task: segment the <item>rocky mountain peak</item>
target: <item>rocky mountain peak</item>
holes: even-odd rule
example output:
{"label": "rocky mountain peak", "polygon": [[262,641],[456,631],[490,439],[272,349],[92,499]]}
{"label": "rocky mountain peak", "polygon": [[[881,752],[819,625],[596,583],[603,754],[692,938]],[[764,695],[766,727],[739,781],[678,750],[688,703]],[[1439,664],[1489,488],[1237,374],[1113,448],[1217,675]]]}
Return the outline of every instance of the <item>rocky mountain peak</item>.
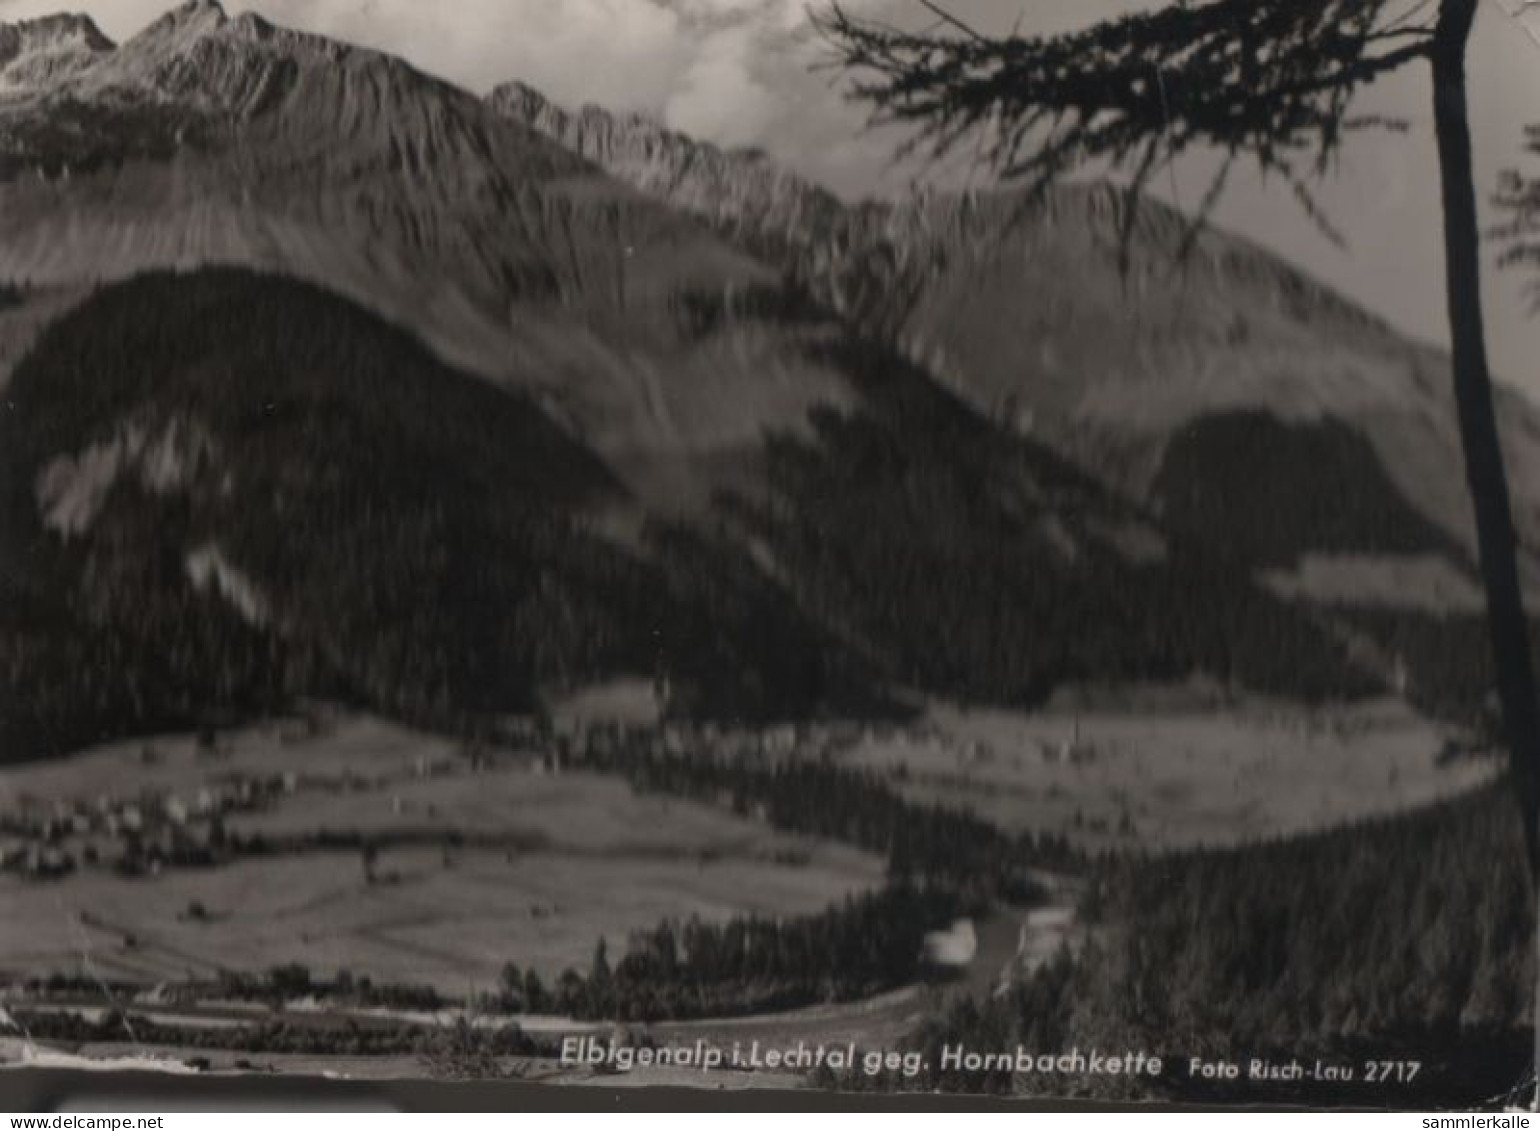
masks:
{"label": "rocky mountain peak", "polygon": [[[279,104],[298,82],[300,74],[325,72],[345,58],[371,56],[339,42],[275,26],[253,12],[230,17],[216,0],[192,0],[170,11],[136,35],[76,84],[75,93],[89,99],[106,94],[113,100],[142,101],[147,93],[152,104],[176,108],[188,114],[208,113],[246,120]],[[337,111],[331,106],[324,112],[329,116]]]}
{"label": "rocky mountain peak", "polygon": [[28,92],[88,67],[100,56],[113,50],[114,44],[87,15],[61,14],[13,23],[0,23],[0,95],[7,93]]}
{"label": "rocky mountain peak", "polygon": [[778,258],[789,249],[800,249],[826,239],[840,223],[847,206],[830,192],[766,158],[760,150],[726,149],[694,139],[641,114],[617,114],[591,104],[576,111],[565,110],[525,83],[511,82],[494,90],[487,101],[498,113],[541,133],[646,194],[703,218],[757,251]]}
{"label": "rocky mountain peak", "polygon": [[280,29],[255,12],[243,12],[233,20],[233,28],[238,35],[249,40],[265,42],[273,39],[280,34]]}
{"label": "rocky mountain peak", "polygon": [[600,165],[650,160],[670,163],[690,154],[716,152],[715,148],[666,127],[661,122],[641,113],[618,113],[590,102],[574,111],[557,104],[537,89],[517,80],[499,86],[487,97],[488,104],[502,116],[534,129]]}
{"label": "rocky mountain peak", "polygon": [[125,53],[141,56],[149,55],[164,56],[186,51],[198,41],[223,28],[229,21],[224,9],[214,0],[187,0],[187,2],[169,11],[124,44]]}
{"label": "rocky mountain peak", "polygon": [[114,44],[88,15],[73,13],[60,13],[12,23],[0,23],[0,35],[12,50],[23,46],[40,47],[80,44],[99,51],[111,50]]}
{"label": "rocky mountain peak", "polygon": [[[1052,251],[1066,254],[1066,268],[1089,275],[1087,285],[1116,290],[1123,300],[1142,287],[1152,308],[1162,305],[1165,290],[1155,277],[1177,274],[1202,297],[1148,320],[1169,337],[1178,323],[1199,334],[1241,287],[1250,302],[1291,311],[1296,318],[1335,328],[1384,332],[1380,322],[1327,287],[1243,239],[1208,230],[1191,239],[1186,216],[1154,199],[1133,200],[1109,183],[1056,187],[1039,199],[1008,187],[951,191],[924,188],[896,199],[848,203],[754,149],[721,149],[638,116],[613,114],[593,105],[570,113],[523,83],[513,82],[494,90],[489,101],[499,112],[545,134],[648,195],[698,216],[778,264],[828,306],[882,333],[897,335],[913,313],[907,303],[952,272],[995,271],[1042,261]],[[934,363],[934,350],[927,344],[916,354]]]}
{"label": "rocky mountain peak", "polygon": [[169,11],[146,29],[145,35],[161,35],[178,32],[204,32],[224,25],[229,19],[219,0],[187,0],[184,3]]}
{"label": "rocky mountain peak", "polygon": [[564,129],[570,119],[570,114],[550,100],[544,93],[525,83],[516,80],[500,85],[489,96],[489,102],[512,119],[522,121],[532,126],[547,122],[554,131]]}
{"label": "rocky mountain peak", "polygon": [[[71,283],[184,263],[233,262],[317,281],[409,327],[465,368],[532,390],[563,420],[670,506],[696,489],[695,455],[739,446],[771,429],[803,426],[809,404],[843,404],[852,388],[808,343],[844,333],[899,355],[987,419],[1042,438],[1123,490],[1144,498],[1169,437],[1220,408],[1358,421],[1383,443],[1402,487],[1450,530],[1469,528],[1457,477],[1410,454],[1417,443],[1456,443],[1424,422],[1446,419],[1439,360],[1272,254],[1242,238],[1205,230],[1178,270],[1171,253],[1187,239],[1186,218],[1152,201],[1130,218],[1125,194],[1105,186],[1064,187],[1037,201],[1018,190],[921,193],[895,200],[848,202],[759,153],[700,142],[640,115],[561,107],[525,83],[507,83],[484,100],[386,54],[281,27],[198,0],[175,9],[117,50],[86,22],[67,18],[0,27],[0,79],[62,73],[61,82],[0,89],[0,239],[9,275]],[[1129,230],[1131,247],[1124,263],[1118,235]]]}

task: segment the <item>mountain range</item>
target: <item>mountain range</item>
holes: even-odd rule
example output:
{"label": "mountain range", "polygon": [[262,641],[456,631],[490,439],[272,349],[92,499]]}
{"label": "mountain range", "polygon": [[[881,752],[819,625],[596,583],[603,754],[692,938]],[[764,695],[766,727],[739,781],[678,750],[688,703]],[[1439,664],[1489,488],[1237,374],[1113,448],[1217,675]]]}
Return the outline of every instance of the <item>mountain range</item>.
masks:
{"label": "mountain range", "polygon": [[[1002,703],[1032,703],[1065,681],[1209,677],[1312,698],[1373,692],[1403,659],[1441,650],[1406,618],[1469,618],[1479,604],[1446,361],[1247,240],[1206,228],[1183,258],[1184,218],[1103,185],[1068,186],[1037,200],[1007,189],[850,204],[751,151],[726,151],[594,106],[570,113],[516,82],[482,99],[386,56],[192,0],[118,46],[82,16],[0,26],[0,416],[1,577],[11,611],[0,623],[0,737],[18,756],[320,691],[431,719],[536,707],[549,690],[618,674],[669,674],[679,712],[760,716],[887,709],[911,690]],[[1540,413],[1506,392],[1501,411],[1526,545],[1540,529]],[[107,640],[114,673],[61,676]]]}
{"label": "mountain range", "polygon": [[[1173,437],[1226,413],[1258,411],[1300,426],[1340,421],[1368,440],[1401,495],[1462,544],[1471,546],[1471,514],[1464,488],[1446,354],[1404,336],[1369,312],[1241,236],[1204,228],[1188,250],[1189,220],[1157,201],[1135,200],[1106,184],[1061,188],[1040,202],[1009,191],[918,194],[902,201],[849,204],[755,153],[723,151],[636,116],[618,116],[594,105],[571,113],[516,81],[493,91],[491,103],[651,196],[699,217],[737,245],[753,248],[866,333],[887,340],[989,419],[1053,445],[1123,490],[1148,498]],[[1540,545],[1540,415],[1522,394],[1500,389],[1500,413],[1526,546]]]}

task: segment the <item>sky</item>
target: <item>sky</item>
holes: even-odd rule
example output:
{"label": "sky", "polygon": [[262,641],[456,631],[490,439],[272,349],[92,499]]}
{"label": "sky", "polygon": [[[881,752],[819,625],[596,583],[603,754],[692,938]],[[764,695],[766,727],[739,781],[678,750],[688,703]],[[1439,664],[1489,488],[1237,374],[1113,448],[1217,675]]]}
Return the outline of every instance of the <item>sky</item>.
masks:
{"label": "sky", "polygon": [[[566,106],[595,102],[614,110],[639,111],[708,141],[762,148],[802,173],[851,198],[907,191],[918,178],[988,183],[987,170],[926,170],[894,163],[895,135],[865,128],[866,111],[843,97],[840,73],[827,67],[828,49],[811,30],[804,0],[224,0],[228,11],[256,10],[272,21],[387,50],[478,93],[519,77]],[[1364,95],[1362,109],[1408,119],[1409,134],[1355,134],[1319,195],[1333,223],[1349,240],[1345,249],[1324,238],[1283,187],[1237,172],[1215,216],[1218,223],[1266,244],[1420,339],[1446,342],[1438,180],[1426,69],[1401,71]],[[1540,14],[1523,23],[1509,13],[1519,0],[1482,0],[1470,66],[1479,191],[1489,196],[1501,169],[1520,165],[1540,175],[1540,159],[1522,154],[1523,125],[1540,121]],[[1494,248],[1485,288],[1488,330],[1496,374],[1540,399],[1540,318],[1530,310],[1521,276],[1496,270]],[[1151,7],[1157,0],[949,0],[948,9],[985,34],[1068,30],[1110,15]],[[64,10],[85,11],[115,39],[125,39],[172,5],[169,0],[0,0],[0,21]],[[845,0],[846,9],[915,28],[935,22],[919,0]],[[1160,186],[1162,196],[1193,205],[1203,194],[1209,162],[1200,154]]]}

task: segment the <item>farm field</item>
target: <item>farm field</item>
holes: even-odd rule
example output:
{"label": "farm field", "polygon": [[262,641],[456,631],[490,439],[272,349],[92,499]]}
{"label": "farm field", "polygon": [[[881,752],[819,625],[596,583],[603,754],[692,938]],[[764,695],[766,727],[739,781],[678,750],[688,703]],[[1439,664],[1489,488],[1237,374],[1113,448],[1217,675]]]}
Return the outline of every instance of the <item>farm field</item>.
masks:
{"label": "farm field", "polygon": [[[555,758],[526,751],[475,749],[375,718],[327,709],[214,737],[185,735],[113,744],[65,760],[0,770],[0,817],[62,823],[65,846],[94,848],[92,861],[49,881],[0,873],[0,979],[13,981],[55,972],[144,987],[211,982],[223,971],[254,973],[297,962],[324,979],[346,969],[381,984],[429,985],[450,1000],[467,1001],[494,989],[508,961],[554,982],[565,968],[585,970],[601,937],[622,954],[630,934],[668,920],[807,915],[885,882],[884,860],[845,845],[784,833],[721,806],[635,791],[620,777],[557,768]],[[1130,851],[1235,843],[1315,829],[1431,802],[1481,785],[1497,771],[1494,759],[1451,754],[1460,739],[1391,701],[1328,710],[1131,695],[1123,700],[1061,701],[1033,715],[933,705],[921,721],[904,727],[777,728],[743,757],[833,757],[848,766],[876,769],[909,798],[972,810],[1009,831],[1059,832],[1088,847]],[[956,992],[989,998],[1004,974],[1040,964],[1076,935],[1072,890],[1035,909],[1001,908],[978,924],[979,955],[950,987],[914,985],[871,1000],[734,1019],[657,1025],[658,1036],[780,1041],[815,1032],[823,1040],[893,1043]],[[237,854],[210,868],[171,863],[128,876],[111,866],[126,842],[101,817],[136,812],[145,839],[204,820],[212,800]],[[193,1007],[188,1024],[231,1024],[213,1002]],[[555,1077],[578,1082],[592,1073],[566,1070]],[[291,1001],[290,1016],[306,1016],[304,1001]]]}
{"label": "farm field", "polygon": [[[301,847],[208,868],[170,868],[157,875],[122,876],[106,866],[88,867],[47,883],[0,875],[0,972],[23,976],[60,971],[151,984],[299,962],[326,976],[345,966],[380,982],[426,984],[452,995],[493,988],[503,963],[512,961],[552,979],[569,966],[585,970],[600,937],[622,953],[629,934],[667,919],[717,921],[743,914],[813,914],[851,893],[881,886],[885,870],[879,858],[847,847],[791,836],[705,805],[635,793],[618,779],[582,774],[543,774],[530,757],[509,755],[473,766],[453,745],[369,718],[341,718],[311,737],[283,742],[274,726],[223,737],[213,757],[185,738],[119,745],[64,762],[12,769],[0,774],[0,811],[167,792],[187,803],[202,790],[243,775],[288,775],[288,790],[257,809],[229,818],[230,832],[294,840]],[[379,845],[366,870],[359,848],[311,846],[307,839],[320,835],[366,837]]]}
{"label": "farm field", "polygon": [[297,720],[277,721],[221,735],[211,749],[192,734],[179,734],[111,743],[65,758],[0,769],[0,810],[6,810],[32,799],[48,802],[91,802],[101,796],[125,796],[157,792],[195,792],[201,786],[235,773],[274,775],[294,773],[318,779],[355,780],[360,784],[413,776],[428,766],[452,764],[458,756],[458,744],[371,716],[335,714],[310,727]]}
{"label": "farm field", "polygon": [[870,734],[843,755],[846,764],[890,772],[896,787],[912,798],[968,809],[1007,829],[1059,833],[1092,848],[1178,848],[1228,845],[1294,834],[1422,806],[1488,783],[1501,768],[1496,758],[1443,756],[1458,736],[1425,719],[1400,702],[1386,701],[1318,710],[1253,702],[1224,707],[1056,708],[1033,714],[934,706],[921,726],[886,735]]}
{"label": "farm field", "polygon": [[[507,961],[554,982],[565,968],[586,969],[599,939],[621,954],[631,933],[667,920],[806,915],[885,881],[883,860],[847,846],[780,832],[722,806],[636,792],[620,777],[558,768],[556,755],[469,747],[375,718],[324,709],[237,732],[110,744],[68,760],[0,770],[0,816],[86,823],[63,834],[67,845],[95,841],[94,861],[50,881],[0,873],[0,982],[57,972],[138,986],[136,1012],[193,1034],[273,1015],[268,1004],[181,1000],[153,988],[214,981],[222,971],[258,972],[296,962],[323,979],[345,969],[380,984],[431,985],[449,1002],[442,1013],[330,1005],[301,995],[283,1003],[286,1023],[345,1034],[356,1024],[453,1025],[458,1015],[547,1035],[594,1030],[563,1017],[490,1017],[458,1006],[494,989]],[[1391,701],[1329,711],[1129,693],[1125,698],[1062,700],[1033,715],[933,705],[921,721],[902,727],[785,727],[702,738],[748,758],[828,757],[877,771],[910,798],[973,810],[1006,829],[1064,833],[1082,845],[1128,851],[1247,842],[1419,806],[1478,786],[1496,773],[1496,761],[1457,752],[1460,739]],[[1044,875],[1053,898],[1034,908],[998,907],[977,922],[978,954],[954,979],[922,979],[866,1000],[647,1026],[655,1040],[794,1047],[800,1040],[890,1048],[962,994],[980,1000],[1078,940],[1073,878]],[[98,815],[140,811],[148,838],[175,812],[196,815],[234,791],[242,800],[220,817],[238,852],[215,867],[172,864],[127,876],[110,866],[123,834],[105,832]],[[221,1071],[321,1072],[380,1079],[421,1074],[422,1056],[275,1055],[216,1052],[193,1046],[158,1050],[171,1061]],[[800,1084],[800,1078],[642,1068],[625,1076],[534,1058],[520,1070],[554,1083]],[[116,998],[107,989],[57,1006],[89,1017]],[[86,1055],[120,1055],[119,1045],[90,1046]]]}
{"label": "farm field", "polygon": [[[147,881],[87,872],[46,887],[1,880],[7,916],[0,933],[0,968],[21,973],[92,971],[111,979],[149,983],[213,977],[220,969],[256,971],[295,961],[323,974],[346,968],[368,973],[375,981],[431,985],[446,993],[494,989],[501,965],[511,960],[552,979],[568,966],[584,969],[601,936],[622,951],[627,935],[666,918],[724,920],[736,914],[809,914],[882,878],[877,867],[786,867],[747,857],[706,864],[680,860],[624,860],[545,851],[507,861],[500,852],[464,852],[446,867],[438,850],[410,849],[388,857],[390,881],[366,885],[355,853],[315,853],[235,864],[218,870],[173,872]],[[207,918],[193,920],[185,911],[195,901],[207,908]]]}

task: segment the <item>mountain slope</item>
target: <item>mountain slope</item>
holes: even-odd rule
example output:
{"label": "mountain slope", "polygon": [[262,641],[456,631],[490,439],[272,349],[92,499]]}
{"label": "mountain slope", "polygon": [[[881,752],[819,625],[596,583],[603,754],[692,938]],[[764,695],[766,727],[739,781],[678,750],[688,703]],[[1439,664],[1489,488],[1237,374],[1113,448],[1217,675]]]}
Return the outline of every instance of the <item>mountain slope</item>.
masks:
{"label": "mountain slope", "polygon": [[[448,361],[535,395],[572,430],[664,500],[695,478],[677,468],[703,466],[752,446],[764,425],[795,426],[812,404],[838,402],[845,392],[840,376],[809,364],[805,345],[830,331],[785,312],[778,272],[718,239],[694,219],[640,195],[544,137],[491,111],[477,99],[387,56],[275,27],[250,14],[229,20],[212,0],[193,0],[119,47],[99,51],[89,65],[0,95],[0,276],[61,288],[158,269],[220,263],[283,272],[325,285],[417,331]],[[702,330],[701,309],[724,315]]]}
{"label": "mountain slope", "polygon": [[[639,120],[561,111],[524,86],[506,86],[484,102],[386,56],[275,27],[250,14],[229,20],[212,0],[192,0],[117,48],[82,20],[11,26],[20,59],[71,57],[0,90],[0,279],[27,279],[53,295],[149,269],[216,263],[273,270],[318,282],[414,330],[451,363],[529,393],[655,506],[698,514],[715,490],[753,476],[765,432],[803,429],[810,408],[855,404],[848,376],[825,361],[852,334],[892,345],[989,419],[1045,442],[1115,487],[1159,507],[1170,440],[1204,417],[1259,410],[1328,442],[1351,433],[1369,442],[1395,491],[1470,552],[1470,523],[1443,361],[1245,241],[1206,231],[1178,280],[1171,272],[1182,221],[1156,203],[1142,204],[1125,278],[1116,246],[1124,200],[1108,189],[1068,189],[1031,208],[1010,193],[924,196],[898,203],[849,206],[754,154],[723,152]],[[1525,541],[1540,545],[1540,415],[1510,396],[1503,413]],[[1233,464],[1219,472],[1244,483],[1252,468]],[[0,340],[0,360],[20,351]]]}
{"label": "mountain slope", "polygon": [[57,81],[61,78],[78,72],[93,64],[101,53],[111,50],[112,44],[87,17],[61,15],[0,26],[0,92],[25,91]]}
{"label": "mountain slope", "polygon": [[[867,334],[893,345],[989,418],[1055,447],[1117,487],[1160,505],[1169,446],[1184,431],[1210,417],[1262,412],[1288,429],[1310,429],[1320,445],[1367,441],[1397,493],[1469,552],[1473,534],[1444,355],[1411,341],[1259,247],[1212,229],[1201,232],[1185,263],[1177,264],[1185,222],[1157,201],[1139,202],[1124,274],[1120,244],[1128,200],[1109,187],[1065,187],[1035,204],[1010,191],[922,195],[899,202],[848,205],[755,155],[725,152],[638,118],[615,117],[594,106],[569,114],[520,84],[509,84],[489,98],[499,111],[548,135],[659,200],[694,213],[743,245],[779,263],[802,286]],[[1505,445],[1517,493],[1518,520],[1529,546],[1540,546],[1540,412],[1516,393],[1500,393]],[[1237,484],[1282,475],[1288,455],[1261,444],[1208,471]],[[1324,548],[1301,542],[1299,553]]]}
{"label": "mountain slope", "polygon": [[[1253,248],[1205,234],[1183,291],[1161,273],[1181,226],[1154,206],[1140,220],[1128,294],[1116,264],[1117,199],[1103,191],[1068,190],[1026,215],[1008,195],[848,207],[754,155],[724,153],[596,110],[566,117],[521,87],[484,102],[378,54],[283,29],[194,0],[118,48],[94,38],[71,66],[33,68],[0,94],[0,360],[8,410],[0,425],[0,583],[8,600],[0,628],[0,749],[54,752],[105,734],[259,710],[297,694],[336,694],[435,725],[461,727],[599,679],[665,674],[677,714],[755,719],[883,710],[902,691],[1026,707],[1064,683],[1209,677],[1227,686],[1311,699],[1357,696],[1385,686],[1394,666],[1375,623],[1339,618],[1331,600],[1292,601],[1302,575],[1336,577],[1312,555],[1411,556],[1459,572],[1467,557],[1374,430],[1383,405],[1406,416],[1405,445],[1426,443],[1434,394],[1406,395],[1412,345]],[[32,37],[27,56],[65,51]]]}
{"label": "mountain slope", "polygon": [[[711,227],[779,265],[832,251],[838,235],[850,225],[850,209],[834,194],[799,177],[759,152],[723,150],[663,127],[642,115],[620,116],[592,104],[570,113],[527,84],[515,81],[498,86],[488,97],[488,104],[505,118],[525,124],[648,195],[707,221]],[[820,263],[798,263],[798,277],[814,283]],[[818,296],[839,306],[837,291]]]}
{"label": "mountain slope", "polygon": [[208,270],[192,275],[151,275],[101,290],[46,331],[15,375],[0,426],[0,583],[9,597],[0,626],[0,755],[58,751],[102,736],[270,707],[296,694],[338,695],[436,725],[536,707],[548,694],[609,677],[667,670],[701,716],[778,717],[870,703],[839,649],[748,563],[702,536],[658,527],[642,555],[594,532],[603,511],[632,504],[606,468],[527,400],[445,367],[410,337],[338,297],[277,277]]}
{"label": "mountain slope", "polygon": [[270,710],[296,695],[339,696],[426,724],[459,729],[610,677],[668,675],[671,711],[697,718],[761,719],[885,711],[894,687],[987,703],[1034,705],[1066,681],[1215,679],[1227,685],[1317,700],[1373,693],[1379,684],[1322,621],[1269,596],[1249,575],[1123,502],[1038,445],[1003,433],[895,359],[877,353],[825,359],[854,378],[862,407],[817,412],[805,435],[782,433],[767,444],[763,482],[722,498],[715,522],[692,529],[651,521],[637,545],[620,546],[598,532],[605,513],[635,505],[607,468],[524,398],[443,366],[409,336],[336,296],[281,278],[224,270],[145,276],[103,289],[48,329],[16,371],[0,426],[0,582],[9,598],[0,621],[0,749],[9,758],[53,752],[102,737]]}
{"label": "mountain slope", "polygon": [[1276,599],[1253,581],[1251,562],[1213,553],[1206,543],[1118,498],[1043,446],[994,427],[910,366],[878,350],[845,359],[854,372],[864,372],[868,397],[860,413],[816,412],[810,438],[780,437],[769,443],[764,496],[732,498],[726,507],[812,617],[862,641],[892,682],[965,701],[1032,706],[1066,683],[1181,682],[1200,675],[1230,687],[1318,701],[1372,694],[1381,683],[1325,618]]}

